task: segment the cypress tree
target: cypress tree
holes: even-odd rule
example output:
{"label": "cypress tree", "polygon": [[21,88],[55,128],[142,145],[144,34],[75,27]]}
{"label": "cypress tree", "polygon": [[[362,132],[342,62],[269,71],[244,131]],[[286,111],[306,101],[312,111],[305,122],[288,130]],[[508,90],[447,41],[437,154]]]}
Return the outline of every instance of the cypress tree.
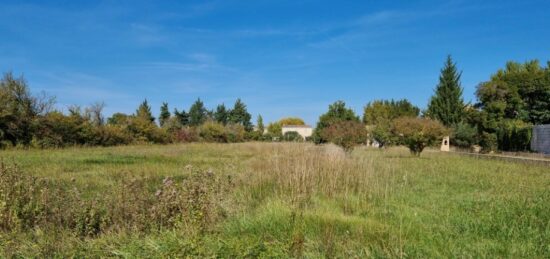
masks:
{"label": "cypress tree", "polygon": [[262,135],[264,133],[265,125],[264,127],[263,119],[261,115],[258,115],[257,120],[257,127],[258,133],[259,131]]}
{"label": "cypress tree", "polygon": [[462,121],[465,106],[462,95],[463,90],[460,82],[461,72],[457,72],[456,63],[453,63],[452,57],[449,55],[441,72],[439,79],[439,83],[436,87],[434,95],[431,98],[426,114],[429,117],[438,120],[446,126],[454,125]]}
{"label": "cypress tree", "polygon": [[171,115],[169,111],[168,104],[169,103],[164,102],[161,107],[160,110],[159,123],[161,127],[165,124],[165,122],[169,119]]}

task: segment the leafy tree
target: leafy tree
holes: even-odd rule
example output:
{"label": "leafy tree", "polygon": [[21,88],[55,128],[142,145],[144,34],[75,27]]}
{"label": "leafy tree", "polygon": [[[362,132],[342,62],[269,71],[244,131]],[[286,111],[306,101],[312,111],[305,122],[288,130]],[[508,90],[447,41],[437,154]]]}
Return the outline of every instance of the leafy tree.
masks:
{"label": "leafy tree", "polygon": [[246,106],[240,99],[237,99],[232,110],[229,113],[229,122],[232,123],[242,125],[245,129],[247,131],[252,131],[253,127],[252,126],[250,113],[248,113]]}
{"label": "leafy tree", "polygon": [[394,120],[393,125],[394,134],[400,137],[402,142],[407,146],[412,154],[419,156],[425,147],[437,144],[448,132],[446,128],[438,121],[425,118],[402,117]]}
{"label": "leafy tree", "polygon": [[194,126],[198,126],[202,124],[206,121],[207,117],[207,111],[203,103],[200,99],[200,98],[195,101],[195,103],[190,107],[189,114],[189,125]]}
{"label": "leafy tree", "polygon": [[221,104],[217,106],[216,111],[215,111],[213,116],[215,121],[224,125],[228,124],[229,116],[230,111],[227,110],[224,104]]}
{"label": "leafy tree", "polygon": [[369,103],[364,107],[363,122],[368,126],[371,139],[375,140],[383,147],[397,140],[391,131],[392,121],[397,118],[405,116],[413,117],[417,117],[421,109],[411,104],[407,99],[397,101],[391,100],[377,100]]}
{"label": "leafy tree", "polygon": [[108,117],[107,123],[110,125],[128,125],[130,117],[129,115],[122,113],[114,113],[109,119]]}
{"label": "leafy tree", "polygon": [[259,133],[260,131],[260,134],[263,134],[265,129],[262,116],[260,115],[258,115],[257,120],[257,129]]}
{"label": "leafy tree", "polygon": [[33,123],[36,121],[37,116],[45,115],[50,111],[54,103],[54,98],[49,97],[44,94],[41,96],[33,96],[30,91],[28,86],[23,76],[15,79],[12,73],[5,73],[2,79],[0,79],[0,142],[6,141],[14,145],[19,144],[28,145],[32,138]]}
{"label": "leafy tree", "polygon": [[465,106],[462,95],[463,90],[460,81],[461,73],[457,71],[456,63],[453,63],[451,56],[449,55],[442,70],[439,79],[439,83],[435,89],[435,93],[432,97],[429,103],[426,114],[429,117],[437,120],[447,126],[453,125],[459,122],[463,119],[464,108]]}
{"label": "leafy tree", "polygon": [[479,85],[476,94],[479,101],[478,105],[484,112],[488,113],[487,118],[489,120],[498,121],[502,119],[519,119],[534,124],[546,124],[550,123],[550,61],[547,67],[542,67],[537,59],[523,64],[512,62],[508,62],[505,69],[502,69],[492,76],[490,80]]}
{"label": "leafy tree", "polygon": [[282,127],[280,123],[278,122],[272,122],[274,123],[269,123],[267,127],[268,133],[276,137],[278,137],[282,136]]}
{"label": "leafy tree", "polygon": [[345,102],[341,101],[337,101],[329,106],[329,110],[325,114],[321,115],[315,129],[313,137],[314,141],[317,143],[327,142],[328,140],[322,136],[321,132],[326,128],[335,123],[342,121],[351,121],[360,122],[358,117],[353,110],[350,109],[345,106]]}
{"label": "leafy tree", "polygon": [[406,99],[395,101],[393,99],[389,101],[387,100],[377,100],[369,103],[364,107],[363,122],[368,125],[375,125],[387,123],[392,120],[403,116],[416,117],[420,114],[420,109],[412,104]]}
{"label": "leafy tree", "polygon": [[171,115],[169,111],[168,104],[169,103],[164,102],[163,103],[160,109],[159,122],[159,124],[161,127],[170,119]]}
{"label": "leafy tree", "polygon": [[341,120],[331,124],[325,128],[321,132],[321,137],[326,140],[335,144],[342,147],[345,151],[349,152],[356,146],[365,143],[368,137],[366,129],[363,124],[356,120]]}
{"label": "leafy tree", "polygon": [[140,104],[140,105],[136,111],[135,117],[143,120],[152,123],[155,121],[155,116],[154,118],[151,112],[151,108],[148,103],[146,99]]}
{"label": "leafy tree", "polygon": [[281,119],[280,118],[279,123],[282,125],[280,126],[295,125],[305,125],[305,123],[301,118],[293,117],[289,117]]}

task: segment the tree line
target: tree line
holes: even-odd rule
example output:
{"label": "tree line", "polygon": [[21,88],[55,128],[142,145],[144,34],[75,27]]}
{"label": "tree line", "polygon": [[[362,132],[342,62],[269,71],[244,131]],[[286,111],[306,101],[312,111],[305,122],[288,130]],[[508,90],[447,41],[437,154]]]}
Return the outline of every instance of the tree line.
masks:
{"label": "tree line", "polygon": [[486,81],[479,84],[476,90],[477,103],[465,103],[461,83],[462,72],[458,71],[456,63],[448,56],[440,73],[439,81],[429,102],[426,110],[422,111],[407,100],[376,100],[367,104],[364,108],[362,122],[352,109],[345,108],[345,102],[339,101],[329,106],[329,110],[319,118],[313,138],[317,143],[332,142],[339,144],[348,149],[358,144],[364,143],[368,140],[376,142],[380,147],[391,145],[407,145],[413,154],[419,154],[426,146],[438,144],[443,136],[449,135],[452,145],[464,148],[479,146],[484,152],[501,151],[528,151],[529,149],[533,125],[550,123],[550,61],[545,68],[536,60],[523,63],[508,62],[505,68],[499,70]]}
{"label": "tree line", "polygon": [[[463,98],[463,89],[461,85],[461,74],[452,58],[448,56],[440,72],[440,77],[426,110],[422,111],[407,100],[375,100],[364,106],[362,119],[341,100],[330,105],[328,111],[320,116],[311,139],[316,143],[333,142],[349,150],[354,146],[368,141],[375,142],[381,147],[392,145],[407,145],[415,155],[421,153],[424,147],[439,143],[443,135],[450,135],[452,145],[468,148],[478,144],[486,152],[498,150],[511,151],[528,151],[533,124],[550,124],[550,61],[545,68],[536,60],[523,63],[509,62],[486,81],[476,86],[476,103],[466,103]],[[55,109],[55,98],[43,94],[32,94],[23,76],[17,78],[6,72],[0,82],[0,147],[18,146],[59,147],[74,145],[100,145],[104,146],[137,143],[161,143],[203,141],[220,142],[237,142],[251,140],[275,140],[304,141],[298,133],[281,134],[284,125],[305,125],[304,120],[294,117],[284,118],[265,126],[262,117],[258,115],[255,128],[245,104],[239,98],[230,109],[221,103],[214,109],[207,109],[199,97],[188,110],[175,108],[171,113],[168,103],[162,103],[158,119],[154,117],[148,102],[144,100],[133,114],[116,113],[105,120],[103,113],[104,103],[98,102],[87,107],[71,106],[65,113]]]}

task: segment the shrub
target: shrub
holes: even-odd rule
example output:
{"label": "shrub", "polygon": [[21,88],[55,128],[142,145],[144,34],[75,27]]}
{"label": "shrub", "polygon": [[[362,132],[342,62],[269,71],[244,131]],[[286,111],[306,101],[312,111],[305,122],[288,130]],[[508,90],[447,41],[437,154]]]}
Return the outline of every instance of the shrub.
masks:
{"label": "shrub", "polygon": [[433,145],[439,142],[448,132],[446,128],[442,124],[437,121],[426,118],[404,117],[396,119],[393,123],[393,129],[396,135],[398,135],[403,143],[407,146],[412,154],[419,156],[425,147]]}
{"label": "shrub", "polygon": [[229,124],[225,126],[225,138],[227,142],[232,143],[242,142],[245,140],[245,136],[248,134],[251,134],[255,131],[247,132],[245,131],[245,127],[239,124]]}
{"label": "shrub", "polygon": [[174,132],[173,137],[176,142],[185,143],[195,142],[199,141],[200,136],[199,135],[198,130],[194,127],[184,127]]}
{"label": "shrub", "polygon": [[133,141],[133,138],[129,131],[119,126],[109,125],[100,126],[95,129],[97,133],[98,140],[98,144],[104,146],[111,146],[129,144]]}
{"label": "shrub", "polygon": [[451,138],[451,143],[457,146],[467,148],[471,147],[473,145],[478,144],[479,140],[478,139],[478,131],[476,127],[466,123],[462,122],[457,124],[454,127],[453,134]]}
{"label": "shrub", "polygon": [[304,139],[298,132],[294,131],[289,131],[284,134],[282,139],[285,141],[291,141],[293,142],[304,141]]}
{"label": "shrub", "polygon": [[500,122],[498,127],[496,131],[498,146],[499,150],[512,151],[526,151],[530,149],[530,145],[532,134],[532,125],[524,122],[520,120],[505,120]]}
{"label": "shrub", "polygon": [[391,127],[388,122],[386,125],[385,123],[381,123],[369,128],[369,137],[373,140],[374,140],[379,143],[379,147],[383,147],[392,144],[396,144],[397,140],[395,136],[392,132]]}
{"label": "shrub", "polygon": [[357,145],[365,143],[368,137],[368,135],[365,127],[361,122],[355,121],[347,120],[349,121],[340,121],[333,123],[327,127],[322,130],[320,134],[322,138],[337,145],[342,147],[346,151],[350,151]]}
{"label": "shrub", "polygon": [[481,137],[480,144],[480,145],[482,148],[481,152],[486,153],[493,152],[497,150],[498,143],[497,140],[497,136],[495,133],[491,133],[483,132]]}
{"label": "shrub", "polygon": [[210,121],[203,124],[199,127],[199,135],[203,141],[210,142],[216,142],[223,143],[227,142],[227,140],[225,132],[225,128],[222,124],[215,122]]}

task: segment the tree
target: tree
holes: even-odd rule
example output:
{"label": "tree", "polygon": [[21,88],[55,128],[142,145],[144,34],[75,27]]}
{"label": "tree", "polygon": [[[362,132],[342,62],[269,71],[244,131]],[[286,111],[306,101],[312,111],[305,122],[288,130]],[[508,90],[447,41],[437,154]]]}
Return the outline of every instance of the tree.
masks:
{"label": "tree", "polygon": [[460,122],[462,120],[465,106],[462,95],[463,90],[460,81],[461,73],[457,71],[456,63],[453,63],[451,56],[449,55],[441,72],[438,85],[436,87],[435,92],[429,103],[426,114],[430,118],[438,120],[446,126],[450,126]]}
{"label": "tree", "polygon": [[171,115],[169,111],[168,104],[169,103],[164,102],[163,103],[160,109],[159,122],[159,124],[161,127],[170,119]]}
{"label": "tree", "polygon": [[215,121],[224,125],[226,125],[228,122],[229,116],[229,112],[231,111],[228,111],[223,103],[216,107],[216,111],[215,111],[213,116]]}
{"label": "tree", "polygon": [[31,93],[24,77],[15,78],[12,73],[5,73],[2,79],[0,79],[0,142],[6,141],[14,145],[19,144],[28,145],[32,138],[33,125],[36,120],[37,116],[42,116],[48,113],[52,108],[55,99],[44,94],[41,96],[33,96]]}
{"label": "tree", "polygon": [[301,118],[295,117],[289,117],[281,119],[280,118],[279,123],[282,125],[280,126],[295,125],[305,125],[305,123]]}
{"label": "tree", "polygon": [[376,100],[367,104],[364,108],[363,121],[367,126],[369,128],[370,138],[379,143],[380,147],[383,147],[397,140],[391,131],[392,121],[397,118],[405,116],[412,117],[418,117],[420,110],[419,108],[413,105],[406,99],[396,101],[392,100]]}
{"label": "tree", "polygon": [[240,99],[237,99],[232,110],[229,113],[229,122],[232,123],[242,125],[245,129],[247,131],[252,131],[253,127],[252,126],[250,113],[248,113],[246,106]]}
{"label": "tree", "polygon": [[269,123],[267,127],[268,133],[274,136],[278,137],[282,136],[282,127],[280,123],[278,122],[272,122],[274,123]]}
{"label": "tree", "polygon": [[361,123],[357,121],[353,120],[342,120],[337,122],[333,123],[321,131],[321,137],[326,140],[337,145],[342,147],[346,152],[352,151],[355,146],[365,143],[368,137],[367,132],[365,126]]}
{"label": "tree", "polygon": [[189,114],[184,111],[186,110],[182,110],[180,113],[177,109],[174,109],[174,116],[179,122],[181,126],[185,126],[189,125]]}
{"label": "tree", "polygon": [[345,107],[345,102],[341,101],[337,101],[330,105],[328,110],[326,114],[321,115],[315,129],[314,133],[313,138],[316,143],[320,143],[328,141],[328,140],[324,138],[321,134],[322,130],[326,128],[335,123],[342,121],[354,121],[359,122],[359,118],[356,115],[354,111],[350,109]]}
{"label": "tree", "polygon": [[364,107],[363,122],[367,125],[374,125],[383,124],[393,120],[394,119],[405,116],[413,117],[417,117],[420,113],[420,109],[412,104],[406,99],[395,101],[393,99],[389,101],[387,100],[377,100],[370,102]]}
{"label": "tree", "polygon": [[121,126],[124,125],[128,125],[130,117],[129,115],[122,113],[114,113],[109,119],[108,117],[107,123],[110,125],[117,125]]}
{"label": "tree", "polygon": [[258,115],[257,120],[257,129],[260,134],[263,134],[264,132],[265,127],[264,126],[263,119],[261,115]]}
{"label": "tree", "polygon": [[394,134],[400,137],[401,141],[407,146],[412,154],[419,156],[425,147],[433,145],[439,142],[449,131],[438,121],[427,118],[402,117],[394,120],[393,125]]}
{"label": "tree", "polygon": [[85,109],[85,112],[86,116],[94,126],[103,126],[105,122],[105,119],[102,113],[105,106],[105,102],[96,102],[91,105]]}
{"label": "tree", "polygon": [[152,123],[155,121],[155,116],[154,118],[151,112],[151,108],[148,103],[146,99],[140,104],[140,105],[136,111],[135,117],[143,120]]}
{"label": "tree", "polygon": [[206,112],[207,112],[205,107],[203,103],[200,99],[200,98],[195,101],[195,103],[190,107],[189,112],[189,125],[194,126],[198,126],[202,124],[206,121],[207,117]]}
{"label": "tree", "polygon": [[492,75],[489,81],[481,83],[478,87],[476,92],[479,102],[477,106],[486,112],[489,120],[498,121],[502,119],[519,119],[534,124],[546,124],[550,123],[550,61],[546,68],[542,67],[537,59],[522,64],[514,62],[508,62],[505,69],[498,70],[496,74]]}

